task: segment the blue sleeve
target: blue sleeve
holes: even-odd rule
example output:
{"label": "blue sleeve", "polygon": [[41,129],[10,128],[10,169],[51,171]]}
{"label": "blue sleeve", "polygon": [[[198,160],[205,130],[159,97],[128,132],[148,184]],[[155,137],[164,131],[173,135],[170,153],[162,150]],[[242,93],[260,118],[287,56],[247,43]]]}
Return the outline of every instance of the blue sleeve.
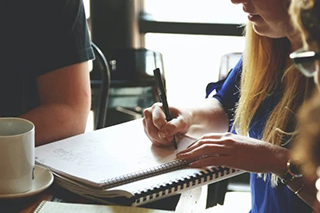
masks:
{"label": "blue sleeve", "polygon": [[232,122],[234,117],[235,107],[238,101],[239,101],[240,89],[240,80],[242,69],[242,58],[241,58],[234,68],[231,70],[226,78],[217,82],[208,84],[207,89],[207,97],[212,91],[216,90],[216,94],[212,97],[217,99],[222,105],[224,109],[228,115],[230,121]]}

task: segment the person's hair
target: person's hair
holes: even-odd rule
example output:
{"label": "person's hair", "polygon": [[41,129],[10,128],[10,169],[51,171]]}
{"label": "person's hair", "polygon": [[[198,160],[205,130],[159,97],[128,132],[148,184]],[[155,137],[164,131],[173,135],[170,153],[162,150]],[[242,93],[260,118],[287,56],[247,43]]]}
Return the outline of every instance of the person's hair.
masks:
{"label": "person's hair", "polygon": [[[299,134],[294,142],[293,154],[292,157],[299,160],[303,166],[302,169],[306,176],[312,179],[317,178],[316,174],[316,170],[320,165],[320,91],[316,88],[311,100],[309,100],[303,105],[299,111],[298,116],[300,134]],[[318,42],[317,43],[320,48],[320,0],[292,0],[289,11],[293,27],[301,33],[302,40],[306,43]]]}
{"label": "person's hair", "polygon": [[293,27],[299,31],[302,32],[302,39],[309,42],[312,41],[316,41],[319,45],[320,43],[320,0],[292,0],[289,10]]}
{"label": "person's hair", "polygon": [[[279,101],[273,110],[270,109],[263,133],[263,140],[276,145],[281,145],[285,136],[295,135],[295,128],[288,130],[288,126],[294,124],[296,112],[304,100],[310,93],[310,88],[314,85],[292,66],[287,68],[285,63],[290,51],[290,44],[287,38],[274,39],[259,35],[255,33],[250,22],[249,22],[246,28],[246,48],[243,55],[243,68],[241,80],[240,98],[235,115],[234,127],[238,134],[244,135],[248,135],[250,124],[261,103],[277,89],[280,89],[280,93]],[[273,187],[277,184],[277,178],[274,174],[272,178]]]}
{"label": "person's hair", "polygon": [[303,104],[298,114],[299,124],[300,129],[299,134],[294,142],[293,157],[294,159],[298,159],[301,164],[304,174],[308,177],[312,179],[316,179],[316,170],[320,163],[320,92],[316,87],[313,97],[309,100]]}

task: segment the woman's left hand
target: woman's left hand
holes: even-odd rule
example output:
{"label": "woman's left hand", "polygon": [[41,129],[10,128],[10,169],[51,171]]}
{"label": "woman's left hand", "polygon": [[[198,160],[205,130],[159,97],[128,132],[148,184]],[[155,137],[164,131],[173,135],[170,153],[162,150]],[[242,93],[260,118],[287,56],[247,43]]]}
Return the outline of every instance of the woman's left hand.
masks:
{"label": "woman's left hand", "polygon": [[212,134],[207,134],[200,138],[185,150],[182,151],[177,154],[177,158],[185,160],[199,159],[190,164],[191,167],[220,166],[225,166],[239,169],[252,172],[263,173],[271,172],[276,174],[281,175],[286,171],[286,163],[289,157],[289,151],[286,149],[263,141],[248,137],[229,133],[221,133],[217,134],[211,133]]}

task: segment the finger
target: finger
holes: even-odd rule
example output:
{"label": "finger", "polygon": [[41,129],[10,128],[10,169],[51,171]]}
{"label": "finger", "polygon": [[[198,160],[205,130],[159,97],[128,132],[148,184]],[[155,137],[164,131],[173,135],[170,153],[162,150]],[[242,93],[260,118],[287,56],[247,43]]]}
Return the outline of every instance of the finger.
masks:
{"label": "finger", "polygon": [[151,107],[152,117],[153,123],[156,128],[159,129],[167,123],[165,114],[162,109],[162,105],[161,103],[157,103],[155,104]]}
{"label": "finger", "polygon": [[192,142],[187,148],[183,150],[178,153],[177,154],[177,155],[187,153],[194,149],[194,148],[199,146],[195,145],[199,142],[198,141],[197,139],[196,141]]}
{"label": "finger", "polygon": [[177,156],[177,158],[185,160],[190,160],[202,157],[202,156],[206,156],[221,155],[227,155],[229,154],[229,150],[224,147],[225,146],[220,144],[214,143],[210,143],[207,141],[198,141],[195,146],[191,147],[193,149],[188,149],[178,153]]}
{"label": "finger", "polygon": [[186,133],[188,129],[188,125],[187,124],[184,120],[183,117],[179,116],[178,117],[173,119],[166,124],[161,127],[160,130],[167,138],[171,137],[176,134],[182,134]]}
{"label": "finger", "polygon": [[180,152],[176,155],[178,159],[187,160],[192,160],[197,158],[201,158],[199,157],[209,154],[204,148],[208,146],[204,145],[203,146],[197,147],[195,149],[184,152]]}
{"label": "finger", "polygon": [[228,166],[229,163],[231,159],[231,156],[223,155],[214,155],[216,156],[211,156],[197,160],[189,164],[189,166],[195,168],[199,168],[209,166]]}
{"label": "finger", "polygon": [[195,144],[198,140],[197,140],[193,142],[185,149],[187,149]]}
{"label": "finger", "polygon": [[144,129],[147,135],[151,141],[157,145],[166,145],[171,143],[169,142],[168,142],[166,138],[162,138],[158,136],[159,131],[157,127],[153,124],[152,114],[149,109],[145,109],[147,110],[144,110],[144,116],[143,121]]}
{"label": "finger", "polygon": [[210,144],[213,145],[221,146],[222,144],[221,145],[221,140],[206,139],[202,139],[203,138],[196,140],[196,141],[189,145],[186,149],[181,151],[180,153],[184,153],[191,152],[193,150],[194,150],[199,147],[207,144],[210,145]]}

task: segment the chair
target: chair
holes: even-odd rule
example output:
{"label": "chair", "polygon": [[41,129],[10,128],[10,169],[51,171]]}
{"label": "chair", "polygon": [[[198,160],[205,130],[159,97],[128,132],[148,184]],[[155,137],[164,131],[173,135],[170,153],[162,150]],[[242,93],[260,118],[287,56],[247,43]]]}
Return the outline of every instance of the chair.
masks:
{"label": "chair", "polygon": [[153,74],[153,70],[156,68],[160,68],[163,74],[164,72],[162,53],[144,48],[122,48],[113,50],[110,54],[109,60],[111,73],[111,84],[108,114],[107,126],[110,126],[139,118],[141,118],[144,109],[150,106],[155,102],[159,101],[158,95],[156,91],[155,80]]}
{"label": "chair", "polygon": [[240,52],[233,52],[226,54],[221,57],[219,73],[219,80],[221,80],[225,78],[228,74],[231,69],[235,66],[240,59],[242,55],[242,53]]}
{"label": "chair", "polygon": [[106,121],[108,105],[109,93],[111,80],[110,75],[110,70],[108,62],[103,52],[99,49],[97,45],[92,42],[91,45],[93,49],[95,56],[95,60],[93,60],[93,68],[90,74],[90,78],[92,94],[92,110],[94,113],[93,121],[94,120],[93,126],[95,130],[106,127]]}

